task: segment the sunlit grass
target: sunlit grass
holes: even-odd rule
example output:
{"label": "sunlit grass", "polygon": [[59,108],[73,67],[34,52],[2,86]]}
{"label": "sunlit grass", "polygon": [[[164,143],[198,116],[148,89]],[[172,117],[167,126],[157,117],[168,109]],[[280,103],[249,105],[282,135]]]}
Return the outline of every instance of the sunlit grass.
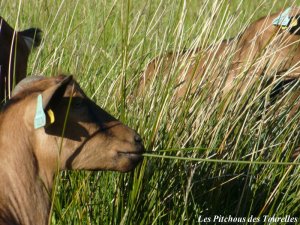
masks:
{"label": "sunlit grass", "polygon": [[[292,158],[293,150],[299,146],[299,113],[295,114],[292,120],[286,121],[292,102],[287,100],[292,97],[299,84],[287,85],[285,94],[279,96],[275,104],[270,105],[270,93],[277,80],[266,86],[266,79],[259,79],[252,83],[248,91],[240,96],[237,89],[228,94],[228,98],[220,98],[220,90],[214,90],[207,85],[196,95],[187,95],[176,103],[172,86],[175,77],[187,60],[175,60],[168,72],[171,79],[167,84],[158,70],[155,81],[145,96],[131,99],[145,67],[154,57],[164,54],[189,49],[186,54],[191,53],[196,48],[207,49],[213,42],[216,46],[221,40],[237,36],[254,20],[291,5],[293,1],[232,1],[227,0],[215,1],[207,0],[173,1],[169,0],[127,1],[86,1],[80,0],[42,1],[25,0],[12,3],[8,1],[1,1],[2,16],[22,30],[30,26],[39,26],[44,32],[44,37],[41,47],[32,54],[29,65],[29,74],[41,74],[51,76],[61,72],[73,74],[88,95],[102,107],[140,133],[147,149],[143,163],[133,172],[128,174],[121,174],[114,172],[62,172],[59,177],[59,181],[53,202],[52,224],[198,224],[197,220],[200,215],[212,216],[217,214],[241,216],[298,216],[300,211],[299,159]],[[229,57],[222,60],[212,60],[204,77],[208,77],[215,71],[220,71],[225,77],[228,70]]]}

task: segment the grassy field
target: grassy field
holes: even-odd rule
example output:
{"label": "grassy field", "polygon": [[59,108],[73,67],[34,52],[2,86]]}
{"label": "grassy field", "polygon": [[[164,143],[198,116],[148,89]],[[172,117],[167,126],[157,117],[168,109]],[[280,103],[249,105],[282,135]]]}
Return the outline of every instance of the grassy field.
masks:
{"label": "grassy field", "polygon": [[269,99],[270,91],[262,88],[260,81],[254,85],[244,99],[234,98],[229,106],[215,98],[206,101],[213,94],[208,90],[204,90],[196,96],[174,103],[172,99],[173,94],[171,86],[157,81],[157,88],[148,93],[144,98],[136,97],[133,102],[130,97],[134,91],[144,68],[153,57],[166,52],[197,47],[206,47],[210,44],[237,35],[254,20],[291,5],[295,1],[243,0],[149,0],[143,1],[131,0],[88,0],[47,0],[43,1],[29,0],[19,1],[0,1],[1,14],[11,24],[15,24],[20,30],[32,26],[40,27],[44,32],[42,46],[31,55],[29,66],[29,74],[41,74],[52,76],[60,73],[73,74],[90,97],[109,112],[140,133],[149,154],[138,168],[133,173],[65,171],[58,175],[58,181],[54,194],[54,206],[51,219],[52,225],[65,224],[175,224],[200,224],[197,219],[205,217],[212,218],[216,215],[242,218],[257,217],[263,220],[265,216],[283,217],[288,216],[300,218],[300,166],[293,164],[282,164],[278,162],[289,162],[294,149],[299,145],[299,112],[290,121],[286,120],[290,107],[283,104],[291,95],[290,91],[271,107],[267,107]]}

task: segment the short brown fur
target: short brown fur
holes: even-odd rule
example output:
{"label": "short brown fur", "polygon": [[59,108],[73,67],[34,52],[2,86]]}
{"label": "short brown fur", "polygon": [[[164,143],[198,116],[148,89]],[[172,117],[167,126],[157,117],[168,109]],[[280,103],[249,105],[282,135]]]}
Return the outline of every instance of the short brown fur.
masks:
{"label": "short brown fur", "polygon": [[[2,111],[0,118],[0,170],[0,225],[44,225],[48,224],[51,200],[48,193],[51,193],[53,178],[58,170],[74,169],[97,170],[112,170],[126,172],[134,169],[141,160],[144,147],[140,136],[133,130],[123,124],[98,106],[87,97],[72,77],[58,76],[59,77],[45,78],[41,77],[30,82],[21,81],[14,94]],[[49,115],[46,126],[36,129],[34,127],[34,120],[37,104],[37,98],[40,93],[43,99],[43,108],[46,114],[50,108],[55,114],[55,122],[51,124]],[[68,105],[72,95],[72,99],[63,140],[62,139],[63,126],[66,116]]]}

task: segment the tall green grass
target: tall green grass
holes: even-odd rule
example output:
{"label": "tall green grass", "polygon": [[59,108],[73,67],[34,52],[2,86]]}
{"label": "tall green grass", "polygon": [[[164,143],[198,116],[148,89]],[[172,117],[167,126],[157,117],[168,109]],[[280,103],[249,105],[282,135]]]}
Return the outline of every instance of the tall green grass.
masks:
{"label": "tall green grass", "polygon": [[[157,0],[138,1],[134,0],[98,1],[69,0],[49,1],[20,0],[12,2],[0,1],[1,15],[18,28],[22,29],[34,25],[43,29],[44,35],[42,46],[32,54],[29,65],[30,74],[41,74],[52,76],[61,72],[73,74],[90,97],[109,112],[137,130],[143,138],[148,153],[169,157],[157,158],[148,154],[141,165],[132,173],[65,171],[60,174],[53,203],[54,207],[51,219],[53,225],[66,224],[198,224],[198,216],[229,215],[243,217],[269,215],[279,217],[300,215],[300,170],[298,164],[262,163],[257,162],[289,162],[295,148],[299,146],[299,112],[290,121],[286,120],[291,107],[288,100],[299,84],[289,85],[285,95],[280,96],[275,104],[269,107],[271,87],[265,85],[265,79],[257,80],[241,98],[237,94],[238,90],[232,90],[229,105],[227,99],[219,100],[219,90],[213,92],[208,86],[195,96],[188,95],[175,104],[172,80],[167,84],[158,76],[153,84],[153,88],[143,97],[132,98],[145,66],[155,57],[171,51],[175,52],[198,47],[205,49],[211,44],[238,35],[254,20],[295,3],[300,5],[298,1],[230,0],[191,0],[187,1]],[[229,60],[222,62],[213,62],[210,66],[210,70],[222,70],[222,74],[226,76],[226,64]],[[175,61],[169,74],[172,78],[179,73],[180,63]],[[188,161],[185,157],[202,160]]]}

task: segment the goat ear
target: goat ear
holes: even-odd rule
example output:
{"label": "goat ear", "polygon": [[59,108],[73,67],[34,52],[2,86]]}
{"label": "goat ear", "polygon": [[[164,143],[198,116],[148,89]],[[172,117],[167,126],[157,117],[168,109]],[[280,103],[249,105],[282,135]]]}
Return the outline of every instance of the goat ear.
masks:
{"label": "goat ear", "polygon": [[41,30],[38,28],[31,28],[18,32],[21,35],[25,42],[28,49],[31,50],[31,49],[39,46],[41,42],[42,38],[42,30]]}
{"label": "goat ear", "polygon": [[66,77],[61,80],[55,85],[47,89],[42,93],[42,97],[43,99],[42,101],[43,105],[43,109],[46,110],[50,105],[51,101],[54,101],[56,98],[61,97],[63,96],[68,85],[73,79],[72,75]]}
{"label": "goat ear", "polygon": [[[54,114],[51,108],[51,102],[56,101],[63,96],[69,83],[73,80],[72,76],[68,76],[61,80],[55,85],[47,89],[41,94],[38,95],[37,100],[36,111],[34,119],[34,128],[37,129],[53,123],[54,123],[55,119]],[[46,118],[46,113],[44,112],[47,112],[47,116]]]}

